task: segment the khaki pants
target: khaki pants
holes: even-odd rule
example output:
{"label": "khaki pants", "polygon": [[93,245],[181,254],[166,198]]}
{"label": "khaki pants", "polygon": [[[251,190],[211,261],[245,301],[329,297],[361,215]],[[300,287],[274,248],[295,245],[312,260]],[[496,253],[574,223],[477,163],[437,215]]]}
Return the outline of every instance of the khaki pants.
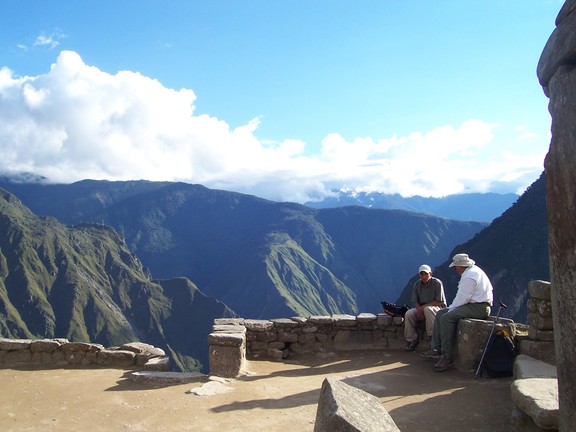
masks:
{"label": "khaki pants", "polygon": [[404,335],[406,341],[411,342],[417,340],[418,336],[416,330],[418,322],[424,320],[426,321],[426,333],[430,338],[433,334],[434,323],[436,314],[442,307],[436,306],[426,306],[424,309],[424,318],[418,318],[418,310],[415,308],[409,309],[406,313],[404,319],[405,320]]}

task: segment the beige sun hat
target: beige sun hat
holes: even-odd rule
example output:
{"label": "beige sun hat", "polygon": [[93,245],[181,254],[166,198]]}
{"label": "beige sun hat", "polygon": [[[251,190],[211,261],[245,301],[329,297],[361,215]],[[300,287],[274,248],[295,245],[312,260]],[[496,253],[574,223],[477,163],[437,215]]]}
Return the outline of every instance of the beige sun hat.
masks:
{"label": "beige sun hat", "polygon": [[452,257],[453,261],[449,266],[450,267],[470,267],[474,265],[475,261],[469,258],[468,254],[460,253],[462,254],[455,254],[453,258]]}

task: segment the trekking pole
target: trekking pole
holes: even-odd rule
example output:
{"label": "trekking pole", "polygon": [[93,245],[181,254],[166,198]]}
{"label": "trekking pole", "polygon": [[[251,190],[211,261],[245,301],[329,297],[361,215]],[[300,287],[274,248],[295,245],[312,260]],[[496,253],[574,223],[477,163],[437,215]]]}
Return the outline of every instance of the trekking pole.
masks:
{"label": "trekking pole", "polygon": [[500,302],[500,305],[496,316],[489,335],[488,339],[482,354],[480,362],[476,371],[475,378],[475,379],[482,375],[482,368],[485,356],[487,351],[495,328],[500,316],[502,309],[507,309],[507,307],[504,303]]}

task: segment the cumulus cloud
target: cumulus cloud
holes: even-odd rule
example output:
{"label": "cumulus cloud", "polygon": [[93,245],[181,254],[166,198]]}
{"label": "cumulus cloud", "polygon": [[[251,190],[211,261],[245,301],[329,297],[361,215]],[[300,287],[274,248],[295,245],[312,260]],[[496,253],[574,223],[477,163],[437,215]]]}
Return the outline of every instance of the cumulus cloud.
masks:
{"label": "cumulus cloud", "polygon": [[[184,181],[224,189],[245,192],[272,199],[302,202],[323,197],[339,189],[432,196],[475,191],[489,191],[495,183],[512,183],[519,189],[525,188],[542,170],[543,154],[517,156],[513,149],[505,150],[496,138],[500,126],[479,120],[469,120],[459,125],[440,126],[429,131],[381,138],[366,137],[347,140],[337,133],[327,133],[317,154],[308,154],[305,141],[292,139],[279,142],[260,141],[255,134],[262,120],[258,117],[236,128],[213,116],[195,114],[196,94],[190,89],[174,90],[166,87],[156,80],[131,71],[122,71],[113,75],[86,64],[76,52],[62,51],[48,73],[36,76],[16,77],[7,67],[0,70],[0,169],[4,175],[28,172],[43,176],[54,182],[71,182],[83,179],[133,180],[138,179]],[[530,133],[524,127],[515,131],[519,142]]]}

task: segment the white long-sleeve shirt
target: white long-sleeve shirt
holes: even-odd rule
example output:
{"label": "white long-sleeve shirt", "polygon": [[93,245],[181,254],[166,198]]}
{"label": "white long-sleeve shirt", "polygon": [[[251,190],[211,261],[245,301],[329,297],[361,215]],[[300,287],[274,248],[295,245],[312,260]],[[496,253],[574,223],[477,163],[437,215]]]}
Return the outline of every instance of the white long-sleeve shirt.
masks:
{"label": "white long-sleeve shirt", "polygon": [[473,265],[465,270],[462,274],[459,282],[456,296],[448,308],[452,309],[470,303],[488,303],[491,307],[493,303],[493,287],[488,277],[482,269],[475,265]]}

